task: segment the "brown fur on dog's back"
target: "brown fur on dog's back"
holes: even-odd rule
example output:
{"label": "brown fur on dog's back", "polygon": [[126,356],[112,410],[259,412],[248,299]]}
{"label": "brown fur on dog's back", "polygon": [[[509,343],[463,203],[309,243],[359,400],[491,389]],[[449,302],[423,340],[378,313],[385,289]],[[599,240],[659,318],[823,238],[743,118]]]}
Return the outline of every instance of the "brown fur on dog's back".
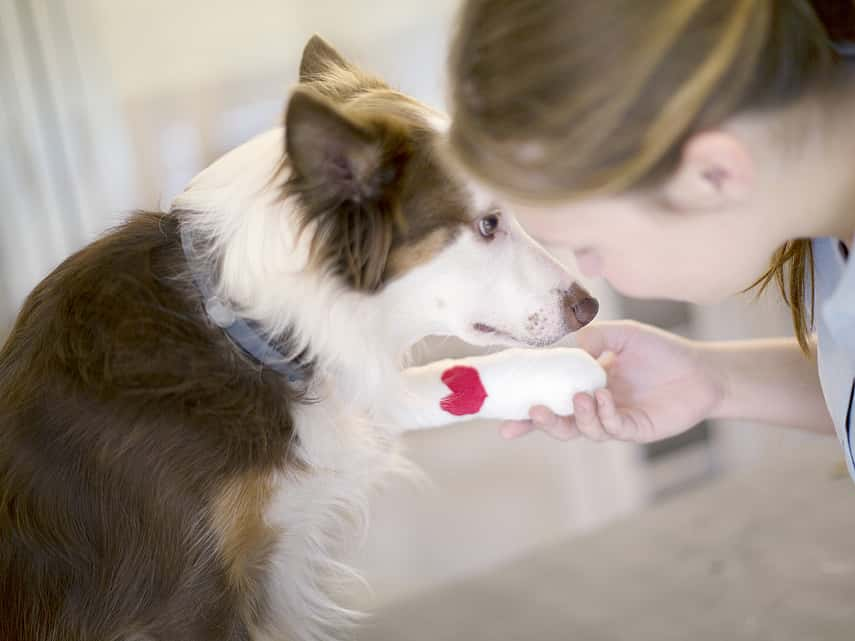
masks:
{"label": "brown fur on dog's back", "polygon": [[135,634],[167,639],[245,639],[265,607],[256,588],[263,579],[261,558],[269,541],[260,519],[268,481],[277,467],[287,463],[293,425],[287,408],[294,395],[280,375],[249,363],[205,317],[187,274],[175,217],[161,214],[138,214],[122,227],[67,260],[31,293],[0,356],[0,639],[7,641],[111,640]]}

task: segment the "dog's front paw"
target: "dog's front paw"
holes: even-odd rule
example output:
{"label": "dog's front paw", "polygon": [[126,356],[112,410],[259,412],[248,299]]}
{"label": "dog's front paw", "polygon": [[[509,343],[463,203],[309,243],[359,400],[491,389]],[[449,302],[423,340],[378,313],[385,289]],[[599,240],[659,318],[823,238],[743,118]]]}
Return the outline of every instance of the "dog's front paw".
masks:
{"label": "dog's front paw", "polygon": [[559,415],[571,415],[573,411],[572,398],[577,392],[592,392],[606,385],[606,373],[598,361],[582,350],[573,348],[557,348],[542,350],[510,349],[492,355],[457,361],[443,372],[442,377],[454,393],[443,400],[442,409],[453,415],[470,414],[474,417],[507,420],[523,420],[528,418],[529,408],[541,404]]}

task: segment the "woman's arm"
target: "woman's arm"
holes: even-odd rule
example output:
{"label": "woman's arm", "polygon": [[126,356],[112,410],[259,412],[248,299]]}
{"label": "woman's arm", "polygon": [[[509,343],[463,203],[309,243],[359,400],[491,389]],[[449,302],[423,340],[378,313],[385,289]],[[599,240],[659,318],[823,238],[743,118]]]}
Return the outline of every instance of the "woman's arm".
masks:
{"label": "woman's arm", "polygon": [[741,419],[806,429],[822,433],[833,433],[834,427],[825,402],[819,380],[816,357],[816,344],[812,343],[810,357],[806,357],[794,339],[763,339],[702,344],[701,350],[709,366],[719,379],[723,390],[721,400],[711,413],[711,418],[724,418]]}

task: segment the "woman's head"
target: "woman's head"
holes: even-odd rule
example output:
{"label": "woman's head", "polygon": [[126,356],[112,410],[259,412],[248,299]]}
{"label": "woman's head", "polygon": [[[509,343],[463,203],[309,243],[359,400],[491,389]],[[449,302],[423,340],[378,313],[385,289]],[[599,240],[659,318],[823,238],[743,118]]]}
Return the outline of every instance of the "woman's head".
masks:
{"label": "woman's head", "polygon": [[[448,136],[456,159],[487,186],[521,203],[533,233],[572,246],[589,272],[602,271],[618,288],[635,295],[711,300],[751,284],[775,249],[798,232],[793,185],[779,183],[810,141],[791,130],[806,127],[805,110],[794,107],[838,84],[836,60],[814,2],[787,0],[467,0],[451,58],[453,124]],[[796,263],[808,266],[806,242],[796,244]],[[782,210],[771,230],[768,208]],[[803,271],[792,274],[792,283],[803,282]],[[847,17],[852,26],[855,4]],[[791,298],[802,298],[790,287]]]}

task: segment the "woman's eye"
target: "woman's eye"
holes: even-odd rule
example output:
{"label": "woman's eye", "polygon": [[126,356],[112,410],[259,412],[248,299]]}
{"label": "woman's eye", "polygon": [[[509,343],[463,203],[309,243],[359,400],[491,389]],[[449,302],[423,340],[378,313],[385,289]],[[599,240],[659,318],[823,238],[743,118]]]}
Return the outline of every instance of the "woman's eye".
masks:
{"label": "woman's eye", "polygon": [[499,225],[499,219],[497,215],[492,214],[482,217],[478,222],[478,230],[482,237],[489,239],[493,237]]}

